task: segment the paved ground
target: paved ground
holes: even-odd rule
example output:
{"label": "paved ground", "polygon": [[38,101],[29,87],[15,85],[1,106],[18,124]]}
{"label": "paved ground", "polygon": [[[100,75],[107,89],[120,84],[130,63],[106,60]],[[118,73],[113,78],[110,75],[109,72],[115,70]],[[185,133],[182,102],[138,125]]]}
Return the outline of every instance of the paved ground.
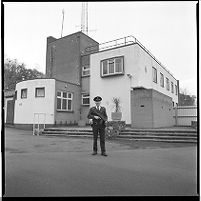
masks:
{"label": "paved ground", "polygon": [[16,197],[21,196],[31,197],[54,196],[102,196],[111,195],[115,196],[120,195],[196,195],[197,189],[197,147],[193,144],[179,144],[151,142],[115,141],[107,141],[106,146],[109,157],[104,157],[99,154],[96,156],[91,156],[92,139],[88,138],[49,137],[41,136],[33,136],[31,131],[26,131],[9,128],[5,128],[5,177],[6,181],[5,185],[6,195],[8,197],[12,196]]}

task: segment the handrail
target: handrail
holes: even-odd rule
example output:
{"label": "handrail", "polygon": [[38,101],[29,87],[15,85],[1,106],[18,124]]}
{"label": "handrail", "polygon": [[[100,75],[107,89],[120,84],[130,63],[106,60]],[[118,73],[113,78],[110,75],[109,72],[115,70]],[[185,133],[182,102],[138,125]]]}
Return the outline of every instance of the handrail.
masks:
{"label": "handrail", "polygon": [[[85,52],[90,53],[99,52],[104,50],[109,49],[116,47],[124,46],[129,44],[136,43],[144,49],[152,58],[164,68],[169,74],[173,76],[173,74],[157,59],[156,58],[150,51],[137,40],[134,36],[130,35],[131,36],[128,36],[113,40],[102,43],[98,45],[90,46],[86,48],[85,47]],[[115,42],[114,43],[116,44],[109,44],[111,43]],[[122,40],[124,41],[122,42],[118,42]],[[110,45],[106,45],[107,44],[108,44]],[[105,44],[106,46],[104,47]]]}

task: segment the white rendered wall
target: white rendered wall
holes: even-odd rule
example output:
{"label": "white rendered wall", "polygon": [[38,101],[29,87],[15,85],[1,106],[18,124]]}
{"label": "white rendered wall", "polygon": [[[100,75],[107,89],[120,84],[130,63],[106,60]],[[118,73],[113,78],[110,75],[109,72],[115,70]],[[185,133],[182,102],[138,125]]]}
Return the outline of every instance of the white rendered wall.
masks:
{"label": "white rendered wall", "polygon": [[[53,79],[34,79],[36,80],[31,80],[23,81],[21,82],[16,85],[17,95],[17,99],[15,103],[14,122],[16,124],[33,124],[34,120],[34,113],[43,113],[46,115],[46,119],[45,123],[48,124],[54,124],[54,115],[55,95],[55,80]],[[45,97],[35,97],[35,88],[36,88],[40,87],[45,87]],[[23,88],[27,88],[27,98],[25,99],[21,99],[21,89],[25,89]],[[43,121],[43,115],[40,115],[40,120]],[[36,121],[37,123],[37,118]]]}
{"label": "white rendered wall", "polygon": [[[139,80],[138,84],[139,86],[143,86],[146,88],[151,88],[156,90],[172,98],[172,100],[176,103],[178,103],[178,95],[175,94],[175,85],[177,85],[177,80],[160,65],[148,54],[139,46],[137,45],[135,45],[135,51],[137,52],[138,56],[138,68],[140,69],[139,72],[138,78]],[[153,82],[152,79],[152,67],[156,68],[157,70],[157,83]],[[164,87],[161,87],[160,84],[160,74],[161,72],[164,76]],[[169,92],[166,88],[166,76],[169,80],[170,85],[170,89]],[[173,82],[174,92],[173,94],[171,91],[171,82]]]}
{"label": "white rendered wall", "polygon": [[[114,105],[112,102],[113,97],[117,97],[120,98],[121,104],[122,117],[122,121],[126,121],[127,125],[131,123],[130,105],[131,106],[130,102],[131,98],[130,99],[131,79],[126,75],[130,73],[137,74],[138,69],[136,67],[136,58],[134,55],[134,49],[130,46],[126,46],[128,47],[119,48],[101,52],[94,54],[93,53],[90,57],[90,100],[90,106],[93,106],[94,104],[93,98],[98,95],[103,98],[102,102],[102,106],[105,106],[108,114],[109,120],[111,120],[111,112],[114,112]],[[113,57],[117,57],[119,56],[124,56],[124,69],[125,73],[124,75],[107,77],[101,78],[100,71],[100,62],[101,60]],[[137,83],[137,79],[133,81],[135,85]]]}

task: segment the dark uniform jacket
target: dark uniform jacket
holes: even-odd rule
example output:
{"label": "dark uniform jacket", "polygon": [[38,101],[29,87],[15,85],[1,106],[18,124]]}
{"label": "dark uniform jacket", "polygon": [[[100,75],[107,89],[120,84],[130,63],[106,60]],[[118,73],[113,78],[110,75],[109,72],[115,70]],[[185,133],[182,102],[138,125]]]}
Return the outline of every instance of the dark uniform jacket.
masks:
{"label": "dark uniform jacket", "polygon": [[[91,126],[101,126],[105,127],[105,120],[106,122],[108,118],[105,107],[101,107],[100,105],[100,110],[99,110],[94,106],[95,107],[91,107],[87,116],[88,119],[92,119],[93,121],[93,125]],[[94,116],[98,116],[102,119],[95,119]]]}

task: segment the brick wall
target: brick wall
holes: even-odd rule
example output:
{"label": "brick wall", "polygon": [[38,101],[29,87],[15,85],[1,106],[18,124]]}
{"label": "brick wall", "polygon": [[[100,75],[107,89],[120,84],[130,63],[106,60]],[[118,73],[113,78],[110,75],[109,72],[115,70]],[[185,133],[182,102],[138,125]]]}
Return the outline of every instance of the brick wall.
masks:
{"label": "brick wall", "polygon": [[131,92],[131,118],[132,124],[131,122],[132,127],[141,128],[150,128],[165,127],[169,127],[174,125],[173,116],[172,100],[171,98],[152,89],[136,89],[132,91]]}

